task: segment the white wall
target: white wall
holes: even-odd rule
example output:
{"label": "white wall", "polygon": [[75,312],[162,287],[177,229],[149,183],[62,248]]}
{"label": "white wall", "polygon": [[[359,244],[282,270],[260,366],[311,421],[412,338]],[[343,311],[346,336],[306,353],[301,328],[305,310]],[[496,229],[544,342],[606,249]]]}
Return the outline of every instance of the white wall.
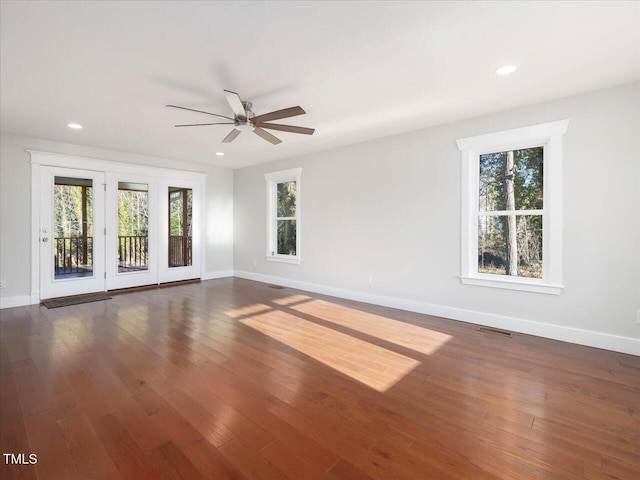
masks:
{"label": "white wall", "polygon": [[0,290],[3,305],[11,305],[30,295],[30,265],[31,171],[30,156],[25,149],[46,151],[106,160],[132,163],[207,173],[206,233],[206,267],[205,278],[223,274],[230,274],[233,268],[233,173],[231,169],[187,162],[79,146],[3,133],[0,137],[0,277],[6,281],[6,288]]}
{"label": "white wall", "polygon": [[[640,179],[640,82],[484,117],[468,120],[234,171],[234,264],[237,275],[345,296],[575,342],[640,354],[639,327],[636,321],[640,304],[640,205],[639,201]],[[564,292],[559,296],[536,294],[460,284],[460,156],[455,139],[567,118],[571,119],[564,143]],[[300,265],[265,262],[266,199],[264,173],[302,166],[302,261]],[[373,284],[365,282],[370,274]]]}

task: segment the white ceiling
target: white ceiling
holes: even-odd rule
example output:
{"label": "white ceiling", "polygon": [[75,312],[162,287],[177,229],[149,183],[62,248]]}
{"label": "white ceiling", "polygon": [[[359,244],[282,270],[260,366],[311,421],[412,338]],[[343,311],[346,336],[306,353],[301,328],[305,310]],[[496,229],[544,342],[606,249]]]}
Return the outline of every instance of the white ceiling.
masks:
{"label": "white ceiling", "polygon": [[[83,145],[232,167],[236,168],[512,108],[637,80],[640,76],[640,2],[382,2],[185,2],[53,2],[1,1],[0,102],[2,131]],[[222,89],[234,90],[253,104],[256,115],[299,104],[308,114],[280,122],[317,128],[314,137],[273,131],[284,143],[274,146],[253,134],[243,133],[231,145],[220,142],[231,129],[227,126],[173,128],[173,124],[211,122],[214,117],[164,107],[173,104],[230,115]],[[492,71],[506,63],[520,64],[518,72],[499,78]],[[65,127],[69,121],[85,126],[79,132]],[[216,151],[225,151],[225,157],[214,156]]]}

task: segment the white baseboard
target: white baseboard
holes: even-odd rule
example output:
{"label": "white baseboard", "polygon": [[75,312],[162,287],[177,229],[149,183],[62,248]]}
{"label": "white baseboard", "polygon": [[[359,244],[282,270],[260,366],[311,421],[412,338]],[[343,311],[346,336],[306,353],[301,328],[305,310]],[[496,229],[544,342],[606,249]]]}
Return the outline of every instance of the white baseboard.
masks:
{"label": "white baseboard", "polygon": [[[640,339],[620,336],[544,323],[518,318],[439,305],[416,301],[378,295],[288,279],[243,271],[224,270],[220,271],[208,272],[202,275],[202,281],[233,276],[261,282],[275,284],[321,294],[430,315],[508,330],[567,342],[640,356]],[[10,308],[30,305],[39,303],[38,294],[7,297],[0,297],[0,309]],[[640,320],[640,309],[638,315]]]}
{"label": "white baseboard", "polygon": [[519,333],[528,334],[567,342],[640,356],[640,339],[620,336],[533,321],[519,318],[469,310],[392,297],[383,296],[362,292],[337,288],[249,272],[235,270],[234,276],[241,278],[293,288],[377,305],[456,320],[513,331]]}
{"label": "white baseboard", "polygon": [[39,303],[39,299],[37,298],[33,300],[32,296],[28,295],[21,295],[23,296],[4,297],[0,297],[0,309],[10,308],[30,305]]}
{"label": "white baseboard", "polygon": [[234,271],[232,270],[222,270],[220,271],[206,272],[202,275],[201,279],[204,281],[205,280],[209,280],[234,276]]}

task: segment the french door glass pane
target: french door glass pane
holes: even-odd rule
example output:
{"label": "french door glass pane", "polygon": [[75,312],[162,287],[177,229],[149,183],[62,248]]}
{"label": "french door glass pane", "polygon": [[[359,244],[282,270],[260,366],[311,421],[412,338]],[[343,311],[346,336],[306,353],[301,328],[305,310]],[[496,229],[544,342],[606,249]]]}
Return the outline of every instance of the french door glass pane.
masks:
{"label": "french door glass pane", "polygon": [[149,218],[149,189],[147,184],[124,182],[118,182],[118,272],[122,273],[148,270],[148,240]]}
{"label": "french door glass pane", "polygon": [[93,276],[93,180],[89,179],[55,176],[54,181],[54,229],[53,236],[54,262],[54,276],[56,280],[68,278]]}
{"label": "french door glass pane", "polygon": [[280,255],[287,255],[296,256],[296,220],[277,220],[277,253]]}
{"label": "french door glass pane", "polygon": [[543,264],[542,251],[543,247],[542,230],[542,215],[501,215],[497,216],[481,215],[478,222],[478,272],[499,275],[507,275],[534,278],[542,278],[542,268]]}
{"label": "french door glass pane", "polygon": [[168,198],[169,204],[169,254],[168,263],[169,267],[192,266],[192,219],[193,197],[192,189],[187,188],[173,187],[170,186]]}

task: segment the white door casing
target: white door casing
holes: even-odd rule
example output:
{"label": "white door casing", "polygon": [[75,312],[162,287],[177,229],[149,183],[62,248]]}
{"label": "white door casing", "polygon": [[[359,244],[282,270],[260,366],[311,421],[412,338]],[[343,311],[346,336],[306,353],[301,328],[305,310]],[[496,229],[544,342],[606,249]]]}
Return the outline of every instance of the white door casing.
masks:
{"label": "white door casing", "polygon": [[[105,244],[104,192],[105,178],[104,173],[94,171],[42,166],[40,172],[40,205],[38,235],[40,266],[40,298],[44,299],[72,295],[105,291],[105,275],[104,266]],[[54,266],[55,253],[54,208],[54,182],[56,177],[87,179],[92,180],[93,201],[92,274],[84,276],[68,276],[60,275],[56,278]]]}
{"label": "white door casing", "polygon": [[[201,278],[204,271],[205,258],[204,245],[204,208],[206,196],[206,174],[202,173],[133,164],[31,150],[27,150],[31,156],[32,171],[31,192],[31,231],[31,303],[38,303],[41,299],[150,284]],[[56,175],[49,171],[47,180],[43,182],[44,172],[51,168],[63,168],[66,176],[75,176],[68,172],[74,170],[79,178],[95,178],[94,183],[107,184],[104,188],[95,188],[94,211],[94,228],[104,233],[106,227],[106,235],[100,235],[94,248],[100,248],[94,255],[96,262],[94,274],[90,277],[96,281],[91,284],[78,281],[52,282],[53,262],[42,258],[42,234],[41,222],[52,223],[53,206],[44,206],[52,197],[53,179]],[[150,254],[149,271],[136,274],[117,275],[117,203],[118,181],[137,182],[149,184],[151,216],[149,227]],[[193,193],[192,222],[192,264],[188,266],[168,267],[169,224],[168,187],[190,188]],[[48,285],[42,288],[43,279],[49,279],[50,285],[62,285],[51,289]],[[101,209],[96,208],[98,204],[103,205]],[[151,255],[151,248],[157,253]],[[48,228],[51,233],[52,224]]]}

